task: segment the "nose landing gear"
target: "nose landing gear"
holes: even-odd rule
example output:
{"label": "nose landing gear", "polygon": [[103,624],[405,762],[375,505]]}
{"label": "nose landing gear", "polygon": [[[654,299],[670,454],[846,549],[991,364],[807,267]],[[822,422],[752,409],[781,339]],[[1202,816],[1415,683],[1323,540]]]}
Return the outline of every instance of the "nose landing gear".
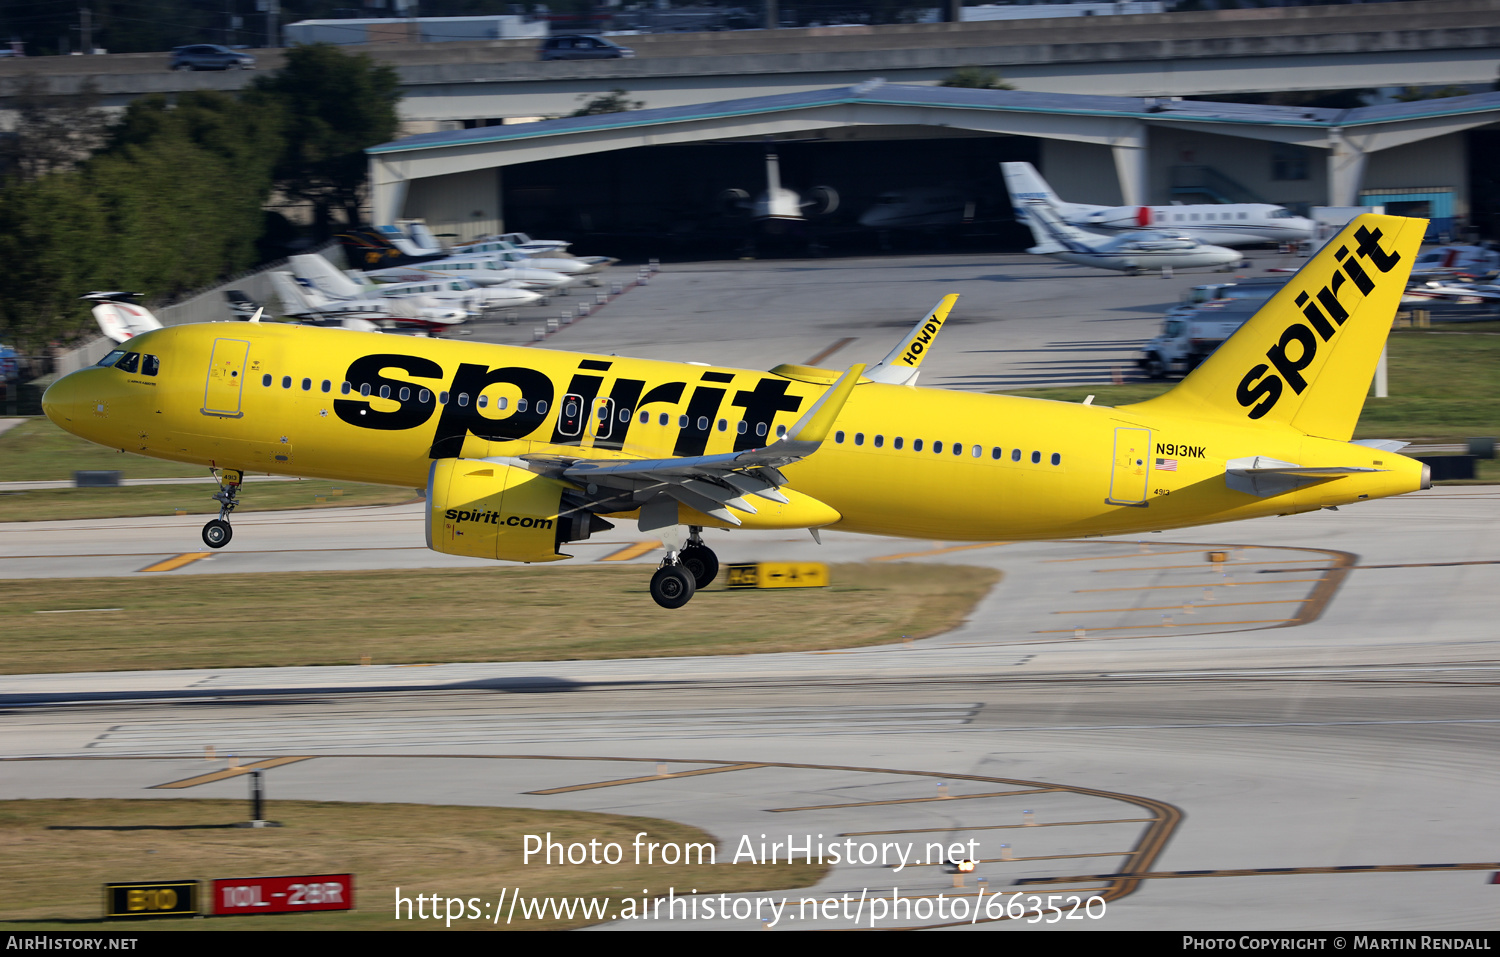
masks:
{"label": "nose landing gear", "polygon": [[717,575],[720,566],[715,553],[702,542],[700,526],[689,526],[689,540],[680,549],[669,546],[667,556],[652,578],[650,588],[652,599],[662,607],[672,609],[683,607],[697,590],[710,584]]}
{"label": "nose landing gear", "polygon": [[232,527],[227,519],[238,505],[237,496],[244,474],[239,470],[224,469],[215,471],[215,476],[219,483],[219,491],[211,497],[221,503],[220,518],[209,521],[202,529],[202,539],[208,547],[217,549],[227,545],[232,537]]}

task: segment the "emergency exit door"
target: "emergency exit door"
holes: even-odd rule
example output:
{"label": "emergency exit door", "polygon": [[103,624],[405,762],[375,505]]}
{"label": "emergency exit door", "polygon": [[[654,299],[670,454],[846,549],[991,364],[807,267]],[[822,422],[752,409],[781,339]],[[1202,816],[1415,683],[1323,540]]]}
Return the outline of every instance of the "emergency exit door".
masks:
{"label": "emergency exit door", "polygon": [[215,341],[208,374],[202,413],[206,415],[236,419],[242,415],[241,404],[245,366],[250,342],[242,340],[220,338]]}
{"label": "emergency exit door", "polygon": [[1113,462],[1109,494],[1106,503],[1136,507],[1146,507],[1150,445],[1150,430],[1127,427],[1115,428]]}

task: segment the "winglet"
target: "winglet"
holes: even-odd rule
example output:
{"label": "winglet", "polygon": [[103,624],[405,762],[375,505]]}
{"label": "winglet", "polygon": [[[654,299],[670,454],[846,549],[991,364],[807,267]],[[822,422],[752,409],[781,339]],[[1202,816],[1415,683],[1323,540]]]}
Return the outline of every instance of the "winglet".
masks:
{"label": "winglet", "polygon": [[953,293],[944,297],[917,323],[903,340],[891,352],[865,375],[873,381],[897,385],[914,384],[927,349],[940,331],[947,317],[959,298],[959,294]]}
{"label": "winglet", "polygon": [[865,364],[857,364],[850,367],[808,410],[788,431],[781,442],[806,443],[813,446],[819,445],[828,434],[849,396],[859,381],[865,369]]}

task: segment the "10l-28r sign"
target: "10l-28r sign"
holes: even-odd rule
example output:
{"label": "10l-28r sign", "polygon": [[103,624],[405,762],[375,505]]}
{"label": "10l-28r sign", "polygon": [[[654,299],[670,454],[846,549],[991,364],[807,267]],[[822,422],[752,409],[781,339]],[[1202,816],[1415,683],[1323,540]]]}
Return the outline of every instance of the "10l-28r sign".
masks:
{"label": "10l-28r sign", "polygon": [[214,880],[211,900],[213,915],[237,915],[310,911],[349,910],[353,908],[353,877],[349,874],[270,877]]}

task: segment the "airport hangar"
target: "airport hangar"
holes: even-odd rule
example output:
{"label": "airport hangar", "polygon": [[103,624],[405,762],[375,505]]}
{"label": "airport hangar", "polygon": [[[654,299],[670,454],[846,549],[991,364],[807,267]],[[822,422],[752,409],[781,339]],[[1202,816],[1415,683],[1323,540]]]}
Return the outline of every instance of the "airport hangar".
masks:
{"label": "airport hangar", "polygon": [[795,189],[831,184],[843,197],[839,214],[851,221],[883,191],[920,186],[959,186],[1009,218],[999,161],[1032,160],[1067,201],[1119,205],[1213,202],[1271,202],[1291,207],[1383,205],[1388,212],[1433,218],[1436,234],[1470,222],[1489,238],[1500,237],[1500,92],[1342,110],[1252,105],[1167,98],[1102,96],[898,85],[872,80],[857,86],[414,135],[368,149],[373,222],[420,217],[438,232],[462,239],[514,229],[572,236],[600,233],[666,236],[723,213],[723,191],[737,187],[754,195],[765,187],[764,142],[776,141],[785,185]]}

